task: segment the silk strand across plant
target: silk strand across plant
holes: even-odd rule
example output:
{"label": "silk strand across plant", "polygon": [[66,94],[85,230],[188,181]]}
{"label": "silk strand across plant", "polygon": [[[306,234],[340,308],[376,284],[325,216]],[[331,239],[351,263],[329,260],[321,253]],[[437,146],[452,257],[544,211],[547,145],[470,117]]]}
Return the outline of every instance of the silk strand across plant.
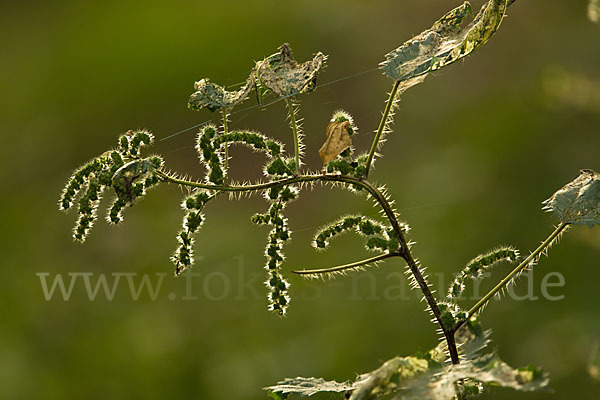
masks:
{"label": "silk strand across plant", "polygon": [[[412,287],[421,291],[433,321],[438,325],[442,342],[429,352],[391,359],[373,372],[361,375],[356,380],[341,383],[314,378],[287,379],[267,389],[272,398],[284,399],[293,394],[309,396],[321,392],[338,392],[353,400],[370,399],[391,395],[396,399],[466,399],[478,394],[488,385],[504,386],[523,391],[544,389],[549,379],[537,368],[514,369],[501,361],[495,353],[480,354],[489,342],[489,332],[483,331],[479,323],[479,315],[491,298],[500,294],[525,271],[533,267],[571,225],[594,225],[600,223],[600,175],[588,169],[546,201],[544,208],[557,216],[558,226],[539,247],[523,259],[515,248],[503,246],[477,256],[460,271],[442,299],[435,298],[428,282],[425,269],[413,253],[408,224],[401,221],[384,187],[370,180],[373,167],[392,128],[394,113],[401,95],[410,88],[423,82],[427,75],[466,57],[489,41],[498,29],[512,0],[489,0],[474,14],[470,3],[466,2],[445,14],[428,29],[387,54],[379,68],[394,82],[370,146],[365,152],[356,152],[352,141],[359,131],[351,115],[343,110],[335,111],[325,128],[325,144],[318,150],[324,165],[311,170],[305,165],[300,98],[315,90],[327,57],[319,52],[306,62],[295,61],[289,44],[282,45],[276,53],[257,62],[240,89],[231,91],[204,78],[196,82],[188,105],[192,110],[208,109],[221,115],[221,125],[203,125],[197,135],[196,145],[199,161],[206,171],[204,178],[197,180],[186,179],[165,167],[163,159],[157,155],[144,155],[141,150],[153,143],[153,135],[145,130],[130,131],[119,137],[116,147],[91,160],[76,170],[65,186],[59,202],[60,210],[77,209],[78,219],[72,235],[77,242],[84,242],[98,217],[98,207],[103,194],[113,192],[113,200],[105,215],[110,224],[122,223],[124,209],[134,205],[146,195],[148,190],[166,182],[190,189],[181,203],[184,214],[181,230],[176,234],[177,246],[171,258],[178,276],[194,264],[194,241],[205,219],[205,206],[222,195],[262,194],[268,204],[266,210],[250,216],[253,223],[271,227],[266,240],[265,261],[268,308],[280,316],[286,315],[290,302],[290,286],[285,277],[285,245],[292,239],[285,208],[300,196],[304,188],[318,184],[348,190],[372,202],[381,213],[381,218],[375,219],[358,214],[343,216],[317,230],[312,245],[324,251],[338,235],[353,232],[364,238],[366,251],[374,253],[364,259],[331,267],[297,269],[292,272],[308,278],[337,275],[363,270],[392,258],[403,258]],[[260,104],[270,95],[284,100],[293,144],[290,153],[279,140],[252,130],[230,130],[230,121],[234,108],[250,98],[254,93]],[[252,183],[235,183],[229,176],[229,146],[244,146],[264,154],[266,161],[262,169],[265,179]],[[480,279],[485,271],[503,262],[518,263],[491,291],[472,306],[464,307],[461,296],[470,281]]]}

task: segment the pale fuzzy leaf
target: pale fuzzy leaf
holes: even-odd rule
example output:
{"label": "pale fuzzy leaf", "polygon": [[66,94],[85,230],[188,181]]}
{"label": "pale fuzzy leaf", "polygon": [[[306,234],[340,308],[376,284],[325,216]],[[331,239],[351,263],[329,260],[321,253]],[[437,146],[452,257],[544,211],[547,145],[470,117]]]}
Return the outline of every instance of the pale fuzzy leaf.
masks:
{"label": "pale fuzzy leaf", "polygon": [[471,319],[455,334],[461,355],[461,364],[451,365],[447,359],[447,349],[443,344],[420,356],[396,357],[385,362],[382,366],[371,372],[358,376],[355,382],[340,383],[316,378],[303,378],[287,379],[274,386],[265,389],[276,393],[309,396],[321,392],[346,392],[345,396],[351,400],[372,400],[388,395],[393,395],[395,400],[419,400],[423,399],[444,400],[455,399],[459,393],[464,400],[482,392],[484,386],[500,386],[522,391],[545,390],[548,384],[548,377],[539,370],[532,366],[520,369],[514,369],[502,361],[493,353],[478,357],[479,352],[488,345],[490,332],[482,330],[476,319]]}
{"label": "pale fuzzy leaf", "polygon": [[326,56],[320,52],[316,54],[312,60],[300,64],[292,57],[290,46],[286,43],[279,48],[280,52],[267,57],[264,61],[257,62],[255,70],[257,79],[260,84],[273,92],[280,97],[288,97],[303,93],[307,93],[316,89],[316,82],[318,75],[326,60]]}
{"label": "pale fuzzy leaf", "polygon": [[216,111],[222,109],[229,111],[242,102],[247,98],[250,91],[254,88],[255,82],[254,71],[247,80],[243,87],[237,91],[227,91],[221,86],[213,83],[206,79],[199,80],[194,84],[195,91],[190,97],[188,105],[190,109],[199,110],[205,107],[212,111]]}
{"label": "pale fuzzy leaf", "polygon": [[322,378],[308,378],[299,377],[295,378],[289,378],[285,379],[274,386],[264,388],[264,389],[275,393],[288,394],[297,394],[303,396],[311,396],[317,393],[324,392],[343,392],[355,389],[357,383],[345,382],[341,383],[334,381],[326,381]]}
{"label": "pale fuzzy leaf", "polygon": [[319,150],[319,154],[325,165],[337,157],[341,153],[352,145],[352,141],[349,135],[348,130],[350,126],[350,121],[344,121],[340,122],[332,121],[327,125],[326,134],[327,138],[326,141]]}
{"label": "pale fuzzy leaf", "polygon": [[407,41],[402,45],[386,55],[386,60],[380,64],[383,70],[385,75],[395,80],[405,80],[415,76],[421,75],[430,71],[435,54],[441,49],[448,37],[455,35],[458,31],[460,25],[471,11],[471,6],[467,1],[460,6],[452,10],[446,14],[429,29]]}
{"label": "pale fuzzy leaf", "polygon": [[463,394],[462,398],[468,398],[461,383],[466,379],[470,384],[478,382],[491,386],[499,386],[527,392],[531,391],[546,390],[549,381],[547,376],[534,367],[519,369],[513,368],[501,360],[494,354],[489,354],[473,360],[464,361],[457,365],[446,366],[442,371],[432,371],[418,379],[411,381],[394,400],[420,400],[424,399],[445,400],[452,400],[457,398],[457,391]]}
{"label": "pale fuzzy leaf", "polygon": [[561,222],[566,223],[592,226],[596,224],[600,224],[600,175],[594,171],[590,170],[582,170],[579,176],[552,195],[549,199],[544,202],[544,209],[553,213]]}
{"label": "pale fuzzy leaf", "polygon": [[359,377],[359,381],[363,381],[356,388],[351,395],[350,400],[366,400],[381,395],[393,392],[401,388],[413,379],[429,371],[429,365],[427,360],[410,356],[408,357],[396,357],[387,361],[379,368],[367,374],[364,374]]}
{"label": "pale fuzzy leaf", "polygon": [[490,0],[482,8],[472,22],[462,29],[460,27],[468,15],[472,11],[470,3],[466,2],[446,14],[429,29],[406,42],[401,46],[386,55],[386,60],[380,64],[385,75],[397,81],[404,81],[420,75],[424,75],[448,65],[468,55],[488,41],[498,28],[504,16],[509,0]]}
{"label": "pale fuzzy leaf", "polygon": [[[472,360],[476,358],[481,350],[483,350],[490,342],[491,330],[482,330],[478,323],[472,323],[471,321],[467,321],[468,326],[457,331],[455,335],[455,340],[462,359]],[[442,341],[430,353],[435,361],[442,363],[447,359],[448,350],[446,341]]]}

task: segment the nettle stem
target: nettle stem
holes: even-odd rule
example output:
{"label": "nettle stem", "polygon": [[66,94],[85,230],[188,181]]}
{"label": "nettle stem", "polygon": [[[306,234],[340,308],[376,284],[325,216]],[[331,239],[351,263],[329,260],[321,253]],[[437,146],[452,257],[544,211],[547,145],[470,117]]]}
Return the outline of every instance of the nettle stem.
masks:
{"label": "nettle stem", "polygon": [[403,252],[402,256],[407,263],[421,290],[437,322],[440,326],[442,330],[446,340],[450,357],[453,364],[459,364],[459,356],[454,335],[454,331],[443,323],[440,310],[438,304],[429,287],[425,279],[421,273],[418,264],[412,255],[408,247],[403,244],[403,249],[407,250]]}
{"label": "nettle stem", "polygon": [[396,81],[390,93],[381,119],[374,139],[371,146],[366,164],[366,168],[365,177],[368,177],[369,171],[374,157],[380,142],[381,136],[385,128],[388,123],[388,119],[393,108],[395,100],[396,95],[400,85],[400,81]]}
{"label": "nettle stem", "polygon": [[[229,159],[228,152],[228,148],[229,144],[225,142],[224,147],[223,153],[224,163],[224,174],[225,178],[227,178],[228,172],[228,163]],[[228,123],[229,113],[225,111],[222,111],[222,126],[223,134],[227,134],[228,132]]]}
{"label": "nettle stem", "polygon": [[448,347],[450,356],[453,364],[459,364],[459,358],[453,331],[443,323],[439,306],[419,268],[418,264],[411,252],[401,227],[390,204],[381,191],[368,181],[343,175],[324,175],[316,174],[295,176],[270,182],[238,186],[205,184],[172,177],[161,171],[155,171],[164,181],[186,186],[225,192],[247,192],[268,189],[276,186],[307,182],[337,182],[356,185],[367,191],[376,201],[382,209],[394,231],[400,245],[399,253],[390,254],[389,257],[398,256],[404,259],[422,292],[435,319],[443,331]]}
{"label": "nettle stem", "polygon": [[[477,313],[489,301],[498,293],[507,286],[507,285],[513,278],[519,274],[526,268],[553,244],[558,237],[566,230],[569,224],[567,223],[561,223],[541,244],[538,248],[537,248],[492,289],[469,310],[467,315],[470,317]],[[467,321],[463,320],[458,322],[455,328],[455,332]]]}
{"label": "nettle stem", "polygon": [[294,141],[294,157],[296,170],[296,174],[300,172],[300,142],[297,122],[296,117],[296,110],[292,101],[287,97],[285,100],[289,115],[291,127],[293,133]]}
{"label": "nettle stem", "polygon": [[389,258],[396,257],[401,257],[401,254],[397,252],[392,252],[379,255],[358,261],[337,266],[329,268],[309,269],[291,271],[294,273],[300,275],[307,275],[326,274],[346,271],[346,270],[358,268],[382,261]]}

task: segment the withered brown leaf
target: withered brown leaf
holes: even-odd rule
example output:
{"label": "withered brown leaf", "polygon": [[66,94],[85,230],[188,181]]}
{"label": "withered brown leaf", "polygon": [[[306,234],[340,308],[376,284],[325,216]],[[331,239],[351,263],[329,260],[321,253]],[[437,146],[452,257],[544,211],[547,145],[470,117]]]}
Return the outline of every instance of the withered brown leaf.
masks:
{"label": "withered brown leaf", "polygon": [[328,125],[326,131],[327,139],[320,149],[319,153],[325,165],[337,157],[341,153],[352,145],[352,141],[348,133],[350,124],[349,120],[340,122],[332,121]]}

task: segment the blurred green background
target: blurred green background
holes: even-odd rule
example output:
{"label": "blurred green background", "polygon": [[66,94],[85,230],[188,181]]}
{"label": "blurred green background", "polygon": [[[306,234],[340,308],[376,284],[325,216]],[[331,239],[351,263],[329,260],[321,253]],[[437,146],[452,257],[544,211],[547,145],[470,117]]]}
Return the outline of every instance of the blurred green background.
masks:
{"label": "blurred green background", "polygon": [[[307,282],[290,275],[292,302],[287,318],[281,319],[266,311],[263,268],[267,228],[251,225],[249,216],[268,207],[260,195],[236,201],[219,200],[207,208],[207,223],[197,236],[195,277],[173,279],[169,259],[182,218],[180,188],[163,185],[126,213],[124,225],[110,228],[100,219],[85,245],[73,244],[70,235],[76,216],[59,213],[56,205],[62,186],[74,168],[116,144],[117,135],[129,129],[149,128],[159,139],[213,117],[208,111],[194,112],[185,107],[195,81],[205,77],[228,86],[244,80],[253,64],[289,41],[299,61],[320,50],[330,56],[321,84],[376,67],[385,53],[421,31],[459,2],[442,0],[226,1],[221,2],[100,1],[5,2],[1,15],[2,59],[0,63],[2,156],[1,254],[0,399],[265,399],[261,388],[289,376],[319,376],[342,381],[372,369],[388,358],[430,348],[438,341],[416,292],[408,292],[400,262],[388,262],[373,271],[334,281]],[[386,183],[403,220],[411,224],[415,253],[428,268],[436,288],[475,255],[499,244],[513,244],[526,253],[552,230],[553,219],[541,211],[541,201],[577,175],[580,168],[600,169],[600,27],[586,20],[586,0],[521,0],[511,7],[496,37],[473,56],[432,76],[403,96],[393,132],[372,176],[378,183]],[[600,385],[587,374],[586,366],[594,341],[599,338],[600,228],[573,228],[536,270],[530,282],[538,301],[493,301],[483,315],[484,326],[494,330],[493,339],[502,358],[515,366],[536,363],[551,373],[553,392],[529,395],[497,389],[487,399],[594,399],[600,397]],[[392,82],[375,71],[323,87],[301,99],[309,168],[320,169],[318,152],[330,114],[341,107],[353,114],[360,129],[357,148],[367,149]],[[350,236],[338,240],[327,253],[316,253],[308,244],[316,227],[347,212],[363,212],[374,217],[378,212],[364,199],[336,189],[315,187],[287,209],[295,239],[286,248],[286,270],[343,263],[365,256],[359,240]],[[101,293],[91,302],[80,277],[68,302],[57,294],[46,302],[38,274],[49,273],[48,279],[75,272],[90,273],[93,284],[101,274],[129,274],[137,286],[145,273],[155,285],[164,273],[155,301],[145,290],[135,302],[123,277],[111,302]],[[150,151],[164,155],[170,168],[199,178],[203,175],[193,148],[194,129],[158,143]],[[255,109],[233,115],[232,128],[251,127],[291,144],[281,102],[261,111]],[[239,179],[260,177],[262,157],[237,148],[232,150],[232,175]],[[540,288],[543,277],[554,270],[564,275],[565,287],[549,289],[552,295],[565,295],[559,302],[542,298]],[[480,287],[489,288],[509,267],[504,266]],[[515,292],[527,293],[527,280]]]}

